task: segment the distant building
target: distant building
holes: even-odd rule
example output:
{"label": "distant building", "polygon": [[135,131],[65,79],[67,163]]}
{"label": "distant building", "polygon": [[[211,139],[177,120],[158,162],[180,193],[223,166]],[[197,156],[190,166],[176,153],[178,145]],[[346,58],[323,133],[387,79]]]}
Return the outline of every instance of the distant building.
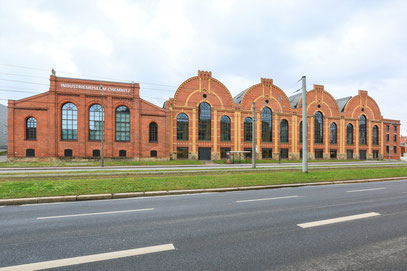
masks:
{"label": "distant building", "polygon": [[405,156],[404,154],[406,153],[407,141],[407,136],[401,136],[400,139],[401,152],[401,156]]}
{"label": "distant building", "polygon": [[[300,159],[302,155],[302,110],[301,94],[289,97],[270,79],[261,78],[259,82],[233,97],[225,85],[213,77],[211,72],[199,71],[197,75],[186,80],[178,87],[174,95],[160,108],[144,100],[139,95],[139,84],[133,84],[59,77],[51,74],[49,92],[14,101],[9,101],[8,148],[8,158],[37,157],[101,157],[101,139],[104,137],[104,156],[113,158],[126,157],[137,159],[223,159],[229,151],[252,151],[252,103],[255,102],[255,118],[257,154],[258,159]],[[399,159],[401,154],[400,141],[400,120],[383,119],[379,106],[367,91],[359,90],[357,95],[336,99],[321,85],[315,85],[307,92],[308,154],[309,159]]]}
{"label": "distant building", "polygon": [[7,106],[0,104],[0,149],[5,148],[6,150],[8,143],[7,145],[8,139],[8,129],[7,125],[8,119],[8,113]]}

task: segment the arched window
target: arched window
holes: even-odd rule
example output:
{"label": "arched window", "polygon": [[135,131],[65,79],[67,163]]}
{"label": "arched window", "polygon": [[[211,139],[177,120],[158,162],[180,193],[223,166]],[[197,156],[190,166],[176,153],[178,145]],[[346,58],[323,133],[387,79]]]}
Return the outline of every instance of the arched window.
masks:
{"label": "arched window", "polygon": [[374,125],[373,129],[372,142],[373,145],[378,145],[379,143],[379,130],[377,125]]}
{"label": "arched window", "polygon": [[315,113],[315,126],[314,130],[315,134],[315,143],[323,143],[323,117],[322,113],[318,111],[318,112]]}
{"label": "arched window", "polygon": [[119,106],[116,110],[116,137],[116,141],[130,141],[130,112],[128,107],[124,106]]}
{"label": "arched window", "polygon": [[198,131],[198,140],[208,141],[211,140],[211,108],[209,104],[205,102],[204,102],[199,105],[199,110]]}
{"label": "arched window", "polygon": [[360,116],[359,125],[359,144],[361,145],[365,145],[367,144],[366,121],[366,117],[363,115]]}
{"label": "arched window", "polygon": [[26,139],[29,140],[36,140],[36,133],[37,123],[35,118],[33,117],[29,117],[26,121]]}
{"label": "arched window", "polygon": [[102,106],[98,104],[95,104],[90,107],[89,112],[89,140],[99,141],[102,140],[102,135],[104,138],[104,110]]}
{"label": "arched window", "polygon": [[149,128],[149,142],[158,142],[158,128],[156,123],[155,122],[151,122],[153,123],[150,123]]}
{"label": "arched window", "polygon": [[272,142],[272,112],[270,108],[266,107],[264,107],[262,111],[262,141],[265,142]]}
{"label": "arched window", "polygon": [[222,116],[220,120],[221,134],[221,141],[230,141],[231,139],[231,121],[229,117],[224,115],[225,116]]}
{"label": "arched window", "polygon": [[283,143],[288,143],[289,132],[288,127],[288,121],[284,119],[280,122],[280,142]]}
{"label": "arched window", "polygon": [[179,113],[177,117],[177,140],[188,140],[189,123],[189,119],[187,115],[183,113]]}
{"label": "arched window", "polygon": [[346,141],[348,145],[352,145],[353,143],[353,125],[349,123],[347,126],[346,139]]}
{"label": "arched window", "polygon": [[248,117],[246,117],[244,121],[244,140],[247,141],[252,141],[252,118]]}
{"label": "arched window", "polygon": [[300,134],[299,138],[299,142],[302,143],[303,141],[303,129],[302,120],[299,125]]}
{"label": "arched window", "polygon": [[62,127],[61,132],[62,140],[77,140],[77,107],[72,103],[65,103],[62,107],[62,119],[61,123]]}
{"label": "arched window", "polygon": [[333,122],[332,124],[331,122],[330,129],[330,144],[337,144],[337,125]]}

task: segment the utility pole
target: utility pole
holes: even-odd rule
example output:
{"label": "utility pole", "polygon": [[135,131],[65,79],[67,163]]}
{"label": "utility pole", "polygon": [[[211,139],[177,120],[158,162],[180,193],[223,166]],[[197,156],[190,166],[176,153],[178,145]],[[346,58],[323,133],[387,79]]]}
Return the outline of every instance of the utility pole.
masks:
{"label": "utility pole", "polygon": [[102,94],[101,100],[102,106],[102,130],[101,147],[101,167],[104,167],[104,136],[105,132],[104,117],[104,98],[103,87],[104,86],[100,85],[101,94]]}
{"label": "utility pole", "polygon": [[252,123],[252,167],[253,169],[256,168],[256,145],[255,128],[255,102],[253,102],[252,107],[253,114]]}
{"label": "utility pole", "polygon": [[303,118],[302,125],[303,133],[302,137],[303,146],[302,144],[303,149],[302,154],[302,172],[307,174],[308,170],[308,155],[307,128],[307,111],[306,90],[306,76],[302,76],[302,114]]}

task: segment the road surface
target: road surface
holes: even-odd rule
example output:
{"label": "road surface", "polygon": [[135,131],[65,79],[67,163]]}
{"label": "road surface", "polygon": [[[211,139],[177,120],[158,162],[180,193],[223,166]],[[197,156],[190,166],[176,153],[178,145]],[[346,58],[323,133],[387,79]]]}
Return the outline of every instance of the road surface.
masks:
{"label": "road surface", "polygon": [[407,180],[399,181],[319,186],[281,189],[186,195],[80,202],[74,202],[0,207],[0,270],[37,270],[47,268],[53,270],[297,270],[405,270],[407,265],[407,188]]}

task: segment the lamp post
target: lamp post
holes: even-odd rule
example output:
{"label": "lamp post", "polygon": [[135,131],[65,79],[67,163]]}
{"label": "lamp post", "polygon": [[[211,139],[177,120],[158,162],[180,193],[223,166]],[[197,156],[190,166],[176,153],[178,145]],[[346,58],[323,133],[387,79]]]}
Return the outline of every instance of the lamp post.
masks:
{"label": "lamp post", "polygon": [[102,106],[102,130],[101,147],[101,167],[104,167],[104,136],[105,132],[104,117],[104,98],[103,87],[104,86],[100,85],[101,94],[102,94],[101,100]]}
{"label": "lamp post", "polygon": [[253,113],[252,120],[253,120],[252,123],[252,167],[253,169],[256,168],[256,145],[255,128],[255,120],[256,122],[255,115],[255,102],[253,102],[252,105],[252,115]]}
{"label": "lamp post", "polygon": [[303,145],[303,149],[302,154],[303,152],[302,163],[302,172],[307,174],[308,170],[308,152],[307,131],[307,111],[306,90],[306,76],[302,76],[302,116],[303,118],[302,123],[303,133],[302,137]]}

